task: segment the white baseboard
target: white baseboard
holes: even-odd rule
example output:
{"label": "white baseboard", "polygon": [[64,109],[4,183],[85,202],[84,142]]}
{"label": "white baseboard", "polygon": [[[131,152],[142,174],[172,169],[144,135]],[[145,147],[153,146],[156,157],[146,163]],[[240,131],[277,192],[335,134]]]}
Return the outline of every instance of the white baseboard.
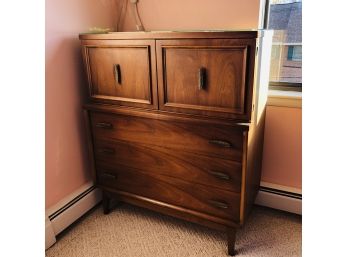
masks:
{"label": "white baseboard", "polygon": [[45,211],[48,218],[46,220],[46,249],[55,243],[55,236],[61,232],[101,201],[101,193],[99,189],[93,187],[93,183],[89,182],[84,185],[54,206]]}
{"label": "white baseboard", "polygon": [[47,209],[46,210],[46,214],[48,217],[52,215],[54,213],[61,208],[66,205],[73,200],[79,195],[81,194],[93,186],[95,184],[91,181],[89,181],[81,186],[71,193],[62,199],[57,203],[55,205],[51,206]]}
{"label": "white baseboard", "polygon": [[255,203],[259,205],[268,207],[285,211],[302,215],[302,200],[282,195],[280,195],[260,190],[257,196]]}
{"label": "white baseboard", "polygon": [[287,192],[298,194],[302,195],[302,189],[300,188],[298,188],[286,186],[281,185],[267,182],[261,181],[260,186],[263,187],[274,189],[275,189]]}
{"label": "white baseboard", "polygon": [[47,249],[53,245],[56,241],[56,238],[53,229],[52,224],[48,217],[46,215],[45,220],[45,249]]}

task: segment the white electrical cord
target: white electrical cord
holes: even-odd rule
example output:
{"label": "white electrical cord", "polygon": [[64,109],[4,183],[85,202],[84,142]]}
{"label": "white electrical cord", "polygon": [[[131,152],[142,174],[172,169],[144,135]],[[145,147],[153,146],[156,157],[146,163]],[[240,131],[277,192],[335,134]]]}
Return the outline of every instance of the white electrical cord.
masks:
{"label": "white electrical cord", "polygon": [[145,30],[139,15],[137,4],[139,0],[130,0],[130,2],[133,6],[133,13],[136,25],[137,32],[138,31],[143,31]]}

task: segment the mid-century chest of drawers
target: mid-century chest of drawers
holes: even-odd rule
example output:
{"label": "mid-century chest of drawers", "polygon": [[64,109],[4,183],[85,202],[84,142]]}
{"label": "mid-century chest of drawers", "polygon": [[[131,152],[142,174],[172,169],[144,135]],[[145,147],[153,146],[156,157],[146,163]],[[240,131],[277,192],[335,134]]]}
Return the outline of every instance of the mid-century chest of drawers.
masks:
{"label": "mid-century chest of drawers", "polygon": [[84,105],[89,141],[90,157],[96,185],[102,189],[104,213],[109,213],[110,199],[127,202],[199,224],[226,231],[228,236],[228,253],[233,256],[236,229],[243,224],[252,206],[259,187],[262,155],[264,120],[267,86],[270,35],[265,31],[230,31],[160,32],[134,32],[80,35],[89,89],[89,102]]}

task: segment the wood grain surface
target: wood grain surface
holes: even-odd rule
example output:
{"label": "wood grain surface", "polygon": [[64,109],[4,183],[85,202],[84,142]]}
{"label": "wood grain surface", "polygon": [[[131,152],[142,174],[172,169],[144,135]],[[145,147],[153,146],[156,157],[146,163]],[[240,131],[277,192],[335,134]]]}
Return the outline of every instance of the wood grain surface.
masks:
{"label": "wood grain surface", "polygon": [[249,70],[253,65],[254,59],[250,57],[254,53],[255,44],[255,40],[237,39],[222,39],[216,40],[192,39],[180,40],[156,40],[158,80],[159,106],[161,110],[230,118],[250,119],[250,105],[253,86],[253,70]]}
{"label": "wood grain surface", "polygon": [[[153,119],[95,113],[91,113],[91,121],[93,134],[95,139],[116,139],[130,142],[148,144],[167,147],[180,151],[186,151],[209,156],[238,161],[241,162],[242,158],[243,138],[243,129],[234,126],[211,124],[204,124],[204,126],[198,123],[182,122],[169,122]],[[109,128],[97,127],[100,123],[110,124]],[[219,141],[230,145],[218,145]]]}
{"label": "wood grain surface", "polygon": [[218,159],[184,151],[176,151],[170,148],[152,145],[148,145],[133,143],[122,141],[98,140],[95,143],[96,166],[101,167],[107,165],[120,172],[136,169],[137,171],[145,173],[164,175],[185,180],[192,183],[206,185],[239,193],[241,188],[241,181],[242,167],[241,163],[229,160]]}
{"label": "wood grain surface", "polygon": [[[209,214],[212,214],[218,217],[231,219],[235,221],[239,219],[239,208],[240,194],[191,183],[185,181],[180,179],[158,175],[151,174],[146,174],[134,171],[120,172],[105,167],[104,169],[100,168],[97,174],[98,184],[111,187],[116,189],[151,198],[157,200]],[[115,178],[110,179],[110,175],[115,175]]]}
{"label": "wood grain surface", "polygon": [[84,57],[89,83],[90,95],[91,99],[95,101],[113,103],[118,105],[122,105],[157,109],[157,89],[155,59],[155,45],[154,40],[149,40],[145,41],[140,40],[136,41],[113,41],[105,45],[105,40],[96,44],[86,45],[83,48]]}

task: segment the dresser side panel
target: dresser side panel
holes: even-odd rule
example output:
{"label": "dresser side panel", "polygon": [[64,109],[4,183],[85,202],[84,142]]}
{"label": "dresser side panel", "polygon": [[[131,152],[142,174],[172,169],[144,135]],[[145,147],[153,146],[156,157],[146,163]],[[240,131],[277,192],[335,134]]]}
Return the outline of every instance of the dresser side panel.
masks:
{"label": "dresser side panel", "polygon": [[248,135],[246,169],[245,184],[245,200],[244,205],[245,211],[243,217],[241,217],[241,223],[243,224],[251,210],[258,192],[260,183],[262,166],[262,159],[264,135],[264,131],[266,110],[266,106],[268,94],[269,75],[271,51],[272,33],[266,31],[263,37],[259,38],[257,41],[257,45],[258,49],[255,58],[254,84],[253,107],[251,122],[248,133]]}

